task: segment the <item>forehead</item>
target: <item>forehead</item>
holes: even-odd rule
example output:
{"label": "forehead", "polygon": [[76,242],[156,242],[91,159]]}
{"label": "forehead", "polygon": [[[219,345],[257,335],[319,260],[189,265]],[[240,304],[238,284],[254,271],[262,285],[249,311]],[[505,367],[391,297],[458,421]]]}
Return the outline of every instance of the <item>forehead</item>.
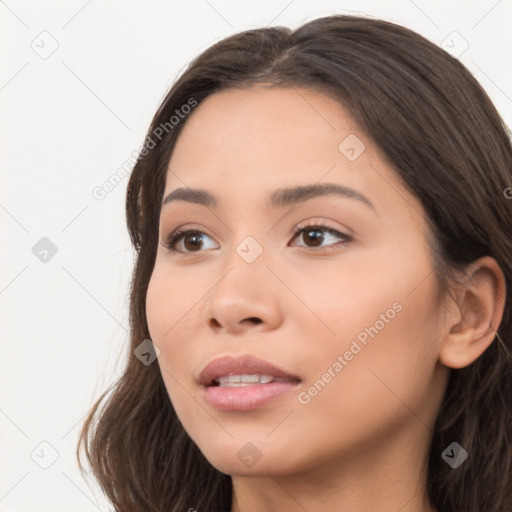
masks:
{"label": "forehead", "polygon": [[207,190],[220,199],[220,207],[232,210],[236,207],[242,211],[253,203],[267,203],[270,195],[278,189],[325,182],[338,184],[364,193],[375,206],[377,211],[385,212],[413,206],[420,215],[422,210],[417,199],[400,185],[396,172],[384,159],[381,152],[367,136],[339,102],[316,91],[298,88],[258,88],[230,89],[210,95],[196,108],[187,120],[177,141],[168,167],[164,197],[177,188],[187,187]]}
{"label": "forehead", "polygon": [[[177,141],[168,167],[177,174],[185,171],[188,176],[210,181],[213,176],[235,179],[248,175],[255,184],[260,178],[309,175],[320,177],[340,159],[339,145],[348,135],[358,133],[360,139],[364,137],[356,123],[348,115],[340,104],[334,100],[314,91],[296,88],[268,88],[259,87],[244,90],[232,89],[215,93],[202,102],[189,117]],[[169,171],[168,184],[178,185],[179,179]],[[349,168],[354,168],[358,165],[353,163]]]}
{"label": "forehead", "polygon": [[[205,99],[191,114],[179,138],[187,138],[193,135],[208,134],[209,139],[226,145],[225,135],[229,134],[234,141],[250,134],[265,132],[276,138],[291,141],[287,134],[291,129],[295,137],[310,136],[312,131],[317,132],[320,137],[326,137],[344,129],[358,130],[357,125],[348,115],[342,105],[333,99],[313,90],[293,87],[294,88],[268,87],[259,86],[246,89],[229,89],[215,93]],[[219,138],[215,139],[215,132],[223,133]],[[286,132],[281,130],[286,127]]]}

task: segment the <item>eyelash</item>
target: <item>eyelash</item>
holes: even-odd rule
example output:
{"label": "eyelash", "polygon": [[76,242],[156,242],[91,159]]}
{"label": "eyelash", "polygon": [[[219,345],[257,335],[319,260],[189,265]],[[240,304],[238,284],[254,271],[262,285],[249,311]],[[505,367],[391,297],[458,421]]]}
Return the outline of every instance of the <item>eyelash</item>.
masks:
{"label": "eyelash", "polygon": [[[323,231],[342,239],[341,245],[345,245],[352,241],[352,237],[319,222],[312,225],[308,225],[304,227],[298,226],[294,229],[292,240],[296,238],[298,234],[314,230]],[[189,234],[197,234],[201,235],[207,233],[194,229],[187,229],[179,228],[168,236],[166,240],[162,245],[172,252],[187,254],[193,254],[202,252],[204,251],[180,251],[174,248],[177,242],[185,236]],[[332,245],[317,248],[304,246],[299,246],[311,251],[316,252],[320,252],[331,249],[334,250],[337,248]]]}

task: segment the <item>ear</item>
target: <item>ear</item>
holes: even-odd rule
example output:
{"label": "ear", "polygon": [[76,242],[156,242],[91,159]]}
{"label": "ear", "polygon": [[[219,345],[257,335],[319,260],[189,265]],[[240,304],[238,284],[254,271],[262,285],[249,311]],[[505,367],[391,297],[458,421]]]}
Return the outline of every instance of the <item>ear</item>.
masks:
{"label": "ear", "polygon": [[440,348],[440,362],[448,367],[456,369],[466,367],[476,360],[490,345],[493,341],[504,313],[506,290],[506,283],[504,275],[496,260],[488,255],[476,260],[467,267],[461,284],[456,291],[456,304],[446,315],[446,326]]}

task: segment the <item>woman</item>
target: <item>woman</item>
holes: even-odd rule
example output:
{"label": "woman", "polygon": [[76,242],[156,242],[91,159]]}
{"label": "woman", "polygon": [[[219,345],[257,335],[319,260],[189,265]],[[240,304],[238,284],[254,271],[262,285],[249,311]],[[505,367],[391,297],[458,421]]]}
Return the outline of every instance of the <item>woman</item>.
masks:
{"label": "woman", "polygon": [[122,378],[96,402],[85,424],[80,441],[96,477],[117,511],[251,511],[297,510],[509,512],[512,508],[512,382],[511,347],[512,203],[505,192],[512,184],[512,148],[504,123],[480,85],[460,62],[416,33],[388,22],[352,16],[329,16],[296,28],[250,29],[219,42],[197,57],[173,86],[155,116],[129,183],[126,206],[129,232],[137,254],[131,293],[131,354]]}

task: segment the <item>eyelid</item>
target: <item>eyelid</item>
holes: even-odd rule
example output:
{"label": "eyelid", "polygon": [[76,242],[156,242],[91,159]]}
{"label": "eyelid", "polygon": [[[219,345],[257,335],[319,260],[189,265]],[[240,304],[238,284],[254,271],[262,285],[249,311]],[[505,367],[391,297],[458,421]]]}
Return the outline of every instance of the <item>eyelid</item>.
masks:
{"label": "eyelid", "polygon": [[[209,234],[205,228],[197,224],[184,224],[170,231],[169,234],[164,236],[164,241],[160,243],[170,252],[174,253],[187,254],[194,254],[194,252],[181,251],[171,248],[171,244],[177,244],[183,239],[182,235],[189,234],[189,232],[198,232],[202,235],[207,235],[210,239],[214,240],[214,237]],[[197,254],[205,251],[196,251]],[[170,242],[172,238],[175,242]]]}
{"label": "eyelid", "polygon": [[[301,247],[311,252],[321,253],[328,249],[332,250],[338,248],[338,244],[344,245],[352,242],[354,238],[352,230],[344,227],[340,229],[334,227],[326,223],[324,219],[316,218],[310,218],[294,226],[290,234],[291,239],[287,246]],[[176,249],[175,246],[182,241],[185,236],[190,235],[197,231],[201,235],[205,235],[212,240],[215,239],[203,227],[196,224],[185,224],[174,229],[164,238],[164,242],[160,242],[169,252],[186,255],[200,254],[205,250],[193,251],[184,251]],[[307,231],[307,228],[321,230],[340,239],[339,243],[315,247],[309,247],[306,245],[299,245],[291,244],[301,233]]]}
{"label": "eyelid", "polygon": [[336,227],[333,225],[327,224],[327,222],[340,225],[338,224],[340,223],[325,217],[313,217],[299,223],[293,228],[292,233],[293,234],[299,229],[303,229],[310,226],[318,226],[337,231],[344,235],[348,237],[354,238],[355,234],[353,230],[343,225],[340,227]]}
{"label": "eyelid", "polygon": [[[309,230],[313,231],[316,230],[323,231],[341,240],[336,243],[323,246],[313,247],[309,247],[306,245],[298,245],[307,251],[317,253],[319,256],[330,250],[338,250],[340,246],[344,246],[354,241],[354,236],[345,232],[345,229],[341,230],[334,227],[328,224],[323,220],[316,220],[310,219],[297,225],[293,230],[292,239],[288,245],[290,245],[294,240],[298,238],[301,233],[305,233]],[[353,231],[348,229],[348,233]],[[292,246],[298,246],[293,243]]]}

